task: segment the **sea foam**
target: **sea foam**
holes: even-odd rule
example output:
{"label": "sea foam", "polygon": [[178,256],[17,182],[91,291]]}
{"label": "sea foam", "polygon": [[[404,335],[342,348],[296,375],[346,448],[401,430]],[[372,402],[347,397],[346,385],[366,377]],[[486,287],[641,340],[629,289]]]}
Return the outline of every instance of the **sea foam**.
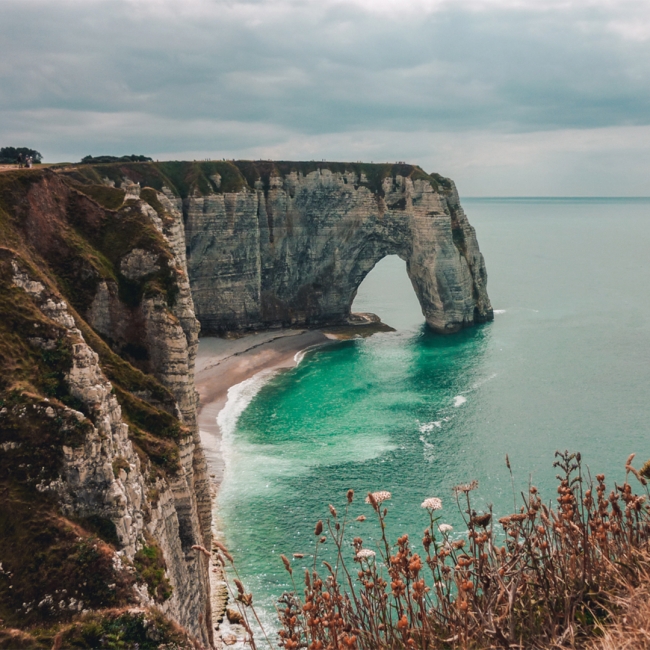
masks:
{"label": "sea foam", "polygon": [[422,433],[426,433],[431,431],[435,428],[442,428],[442,421],[433,421],[431,422],[423,423],[419,425],[419,431]]}
{"label": "sea foam", "polygon": [[464,396],[460,395],[454,397],[454,402],[453,406],[455,407],[459,407],[467,401],[467,400]]}
{"label": "sea foam", "polygon": [[222,440],[230,439],[235,430],[238,419],[253,399],[267,382],[276,374],[276,370],[261,370],[252,377],[233,386],[228,389],[226,404],[217,416],[217,423],[220,429],[222,436]]}

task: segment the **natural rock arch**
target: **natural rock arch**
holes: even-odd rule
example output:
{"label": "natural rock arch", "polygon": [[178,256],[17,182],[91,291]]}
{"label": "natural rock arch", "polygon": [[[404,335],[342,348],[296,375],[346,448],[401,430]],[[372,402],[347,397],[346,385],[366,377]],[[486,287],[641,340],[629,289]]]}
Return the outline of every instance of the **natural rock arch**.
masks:
{"label": "natural rock arch", "polygon": [[204,333],[283,326],[317,325],[346,322],[357,289],[370,270],[386,255],[395,254],[406,261],[407,270],[428,325],[438,332],[451,332],[492,318],[492,310],[486,290],[487,275],[474,231],[462,210],[454,184],[446,178],[420,175],[387,174],[373,190],[365,175],[354,170],[332,171],[325,166],[305,174],[295,170],[259,176],[252,190],[187,198],[185,204],[189,272],[196,311]]}

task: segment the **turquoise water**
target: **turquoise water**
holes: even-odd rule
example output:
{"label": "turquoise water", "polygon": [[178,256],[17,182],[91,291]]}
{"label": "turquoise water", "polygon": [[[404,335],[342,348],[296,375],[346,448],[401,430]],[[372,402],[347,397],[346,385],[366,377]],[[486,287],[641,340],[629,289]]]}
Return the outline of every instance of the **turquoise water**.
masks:
{"label": "turquoise water", "polygon": [[[443,338],[427,331],[402,261],[392,256],[379,263],[361,286],[353,309],[375,312],[399,331],[333,345],[308,353],[297,368],[279,375],[258,377],[237,388],[221,418],[227,469],[218,504],[219,523],[236,557],[240,573],[271,621],[274,599],[290,586],[278,555],[312,551],[314,522],[326,516],[329,502],[342,507],[349,487],[357,492],[351,515],[369,514],[369,521],[353,524],[350,533],[364,537],[371,548],[377,530],[361,497],[371,490],[390,490],[390,536],[406,532],[417,538],[428,520],[419,503],[428,496],[443,497],[443,520],[463,530],[450,490],[456,484],[478,478],[479,488],[473,495],[478,510],[491,502],[500,514],[512,507],[513,493],[504,459],[508,452],[518,487],[524,488],[530,477],[548,499],[554,498],[553,452],[557,449],[579,450],[594,473],[602,471],[620,480],[626,455],[636,451],[641,462],[650,457],[650,255],[650,200],[576,199],[477,199],[463,201],[486,259],[489,293],[496,312],[495,322]],[[307,558],[295,561],[296,571],[307,564]]]}

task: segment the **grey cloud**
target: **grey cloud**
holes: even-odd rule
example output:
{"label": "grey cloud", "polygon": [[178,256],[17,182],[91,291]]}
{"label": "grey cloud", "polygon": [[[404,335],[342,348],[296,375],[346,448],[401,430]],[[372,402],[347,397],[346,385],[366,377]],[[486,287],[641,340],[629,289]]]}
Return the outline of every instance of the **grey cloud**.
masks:
{"label": "grey cloud", "polygon": [[89,152],[231,150],[248,150],[245,124],[264,147],[292,134],[310,137],[333,133],[491,130],[513,132],[648,124],[650,117],[650,41],[627,39],[610,27],[616,8],[577,6],[543,12],[496,6],[475,10],[452,3],[432,12],[372,13],[350,3],[205,2],[190,6],[110,0],[81,2],[63,2],[2,0],[0,11],[0,42],[4,55],[0,67],[1,139],[24,135],[46,138],[50,151],[82,155]]}

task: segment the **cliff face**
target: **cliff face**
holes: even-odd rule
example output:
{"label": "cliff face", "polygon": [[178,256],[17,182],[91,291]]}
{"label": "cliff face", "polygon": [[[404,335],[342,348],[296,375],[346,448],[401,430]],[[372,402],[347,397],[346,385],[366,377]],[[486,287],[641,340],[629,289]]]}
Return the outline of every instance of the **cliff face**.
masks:
{"label": "cliff face", "polygon": [[[492,318],[483,259],[452,182],[409,165],[244,162],[87,164],[57,171],[26,170],[0,174],[0,531],[0,646],[42,647],[97,644],[101,630],[118,628],[148,642],[210,645],[212,638],[208,567],[211,532],[210,498],[206,464],[198,436],[193,373],[200,326],[204,333],[345,322],[359,284],[380,258],[393,253],[403,258],[428,324],[445,333]],[[158,610],[188,631],[180,632],[159,616]]]}
{"label": "cliff face", "polygon": [[215,190],[204,195],[190,194],[183,203],[188,257],[188,268],[196,311],[204,333],[294,325],[313,325],[342,322],[348,318],[358,286],[377,262],[387,255],[396,254],[406,261],[407,270],[427,322],[435,331],[449,332],[493,318],[486,287],[487,276],[475,233],[462,210],[453,181],[427,174],[412,166],[321,165],[311,170],[298,163],[271,164],[235,163],[246,175],[248,184],[235,192],[221,192],[221,178],[218,172],[209,175]]}
{"label": "cliff face", "polygon": [[[2,522],[6,534],[0,544],[1,577],[0,618],[13,627],[62,623],[88,610],[102,612],[114,622],[116,606],[156,607],[183,627],[202,645],[210,645],[212,636],[207,557],[197,546],[211,548],[210,501],[205,462],[198,438],[193,370],[199,330],[188,283],[182,222],[150,196],[158,211],[140,196],[139,187],[126,183],[124,190],[84,183],[46,171],[3,176],[0,180],[1,269],[0,398],[0,489],[3,493]],[[105,568],[96,558],[87,566],[79,560],[59,576],[62,561],[52,557],[58,547],[67,559],[89,554],[107,559]],[[100,576],[101,584],[88,577],[89,572]],[[29,511],[39,511],[39,517],[30,518]],[[54,527],[57,536],[42,531]]]}

